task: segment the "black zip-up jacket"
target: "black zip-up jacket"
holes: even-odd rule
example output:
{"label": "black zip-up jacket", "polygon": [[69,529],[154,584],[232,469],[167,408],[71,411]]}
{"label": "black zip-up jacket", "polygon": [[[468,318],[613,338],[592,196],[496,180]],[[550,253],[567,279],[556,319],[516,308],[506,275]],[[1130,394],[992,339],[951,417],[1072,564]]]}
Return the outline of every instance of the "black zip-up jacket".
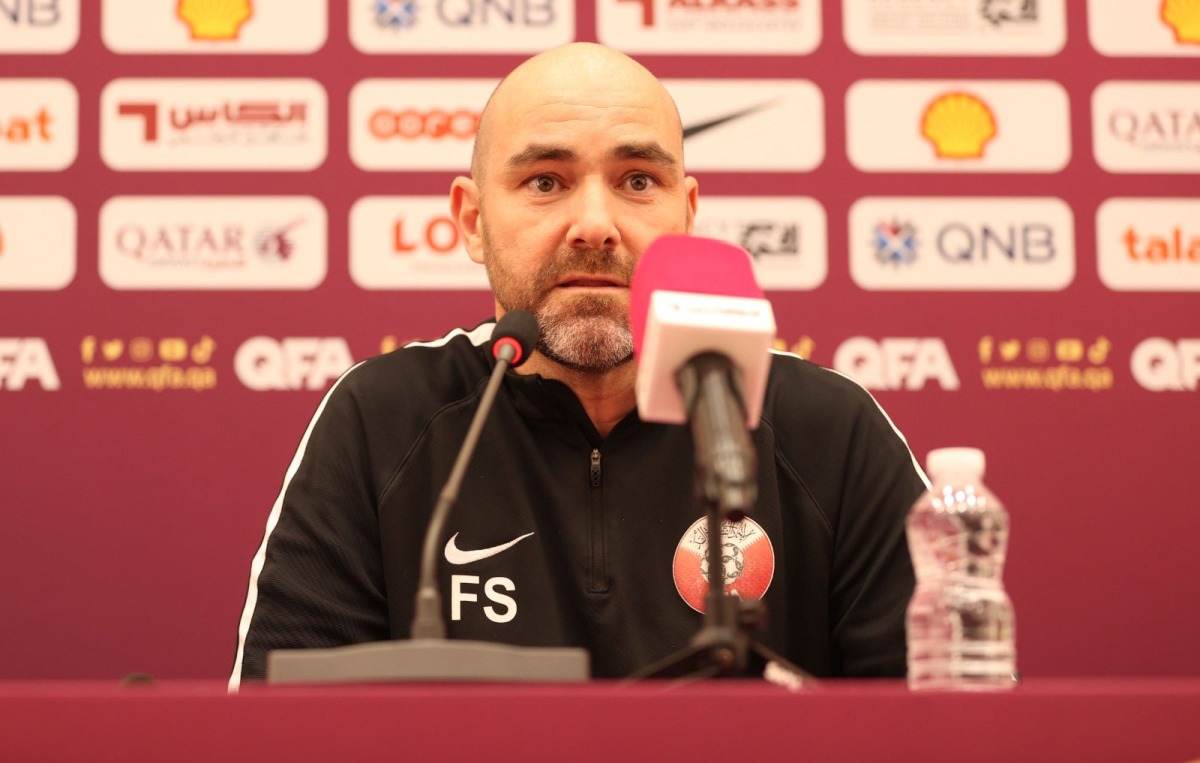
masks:
{"label": "black zip-up jacket", "polygon": [[[439,561],[439,577],[449,637],[526,645],[583,646],[590,651],[593,677],[623,677],[685,646],[703,617],[683,599],[697,572],[692,442],[688,427],[643,422],[632,411],[602,439],[571,389],[558,381],[508,372],[480,440],[445,533],[454,538]],[[254,561],[231,683],[264,677],[266,654],[271,649],[323,647],[409,637],[423,536],[493,365],[489,342],[493,322],[422,345],[413,345],[356,365],[327,392],[299,446]],[[926,484],[905,442],[868,392],[841,375],[791,355],[775,354],[760,423],[754,433],[760,484],[751,539],[764,532],[770,546],[729,550],[727,582],[743,572],[754,584],[738,594],[757,597],[764,582],[769,623],[758,636],[764,644],[817,676],[902,676],[905,672],[904,612],[915,583],[903,528],[908,509]]]}

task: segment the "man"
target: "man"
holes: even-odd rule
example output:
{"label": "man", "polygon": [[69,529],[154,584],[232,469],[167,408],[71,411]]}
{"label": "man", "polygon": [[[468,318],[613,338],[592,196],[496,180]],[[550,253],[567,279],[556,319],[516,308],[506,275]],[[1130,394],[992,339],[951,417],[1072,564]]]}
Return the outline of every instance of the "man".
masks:
{"label": "man", "polygon": [[[535,312],[542,332],[537,353],[506,378],[453,512],[439,573],[450,637],[528,645],[569,645],[589,648],[594,677],[623,677],[682,648],[700,626],[706,580],[703,524],[692,499],[692,445],[687,428],[640,422],[635,407],[628,285],[639,256],[659,234],[690,232],[698,197],[697,182],[683,173],[682,126],[672,100],[652,74],[627,57],[596,44],[571,44],[533,57],[499,84],[482,116],[469,178],[454,180],[450,204],[471,258],[487,267],[499,316],[516,308]],[[488,347],[492,323],[362,362],[343,376],[324,398],[292,464],[254,563],[232,682],[264,676],[266,651],[408,638],[424,530],[493,364]],[[754,519],[724,536],[726,585],[746,598],[763,597],[771,616],[761,641],[816,675],[881,676],[905,673],[903,615],[914,581],[902,527],[908,507],[925,486],[905,443],[869,395],[845,378],[792,356],[776,355],[761,423],[754,433],[761,484]]]}

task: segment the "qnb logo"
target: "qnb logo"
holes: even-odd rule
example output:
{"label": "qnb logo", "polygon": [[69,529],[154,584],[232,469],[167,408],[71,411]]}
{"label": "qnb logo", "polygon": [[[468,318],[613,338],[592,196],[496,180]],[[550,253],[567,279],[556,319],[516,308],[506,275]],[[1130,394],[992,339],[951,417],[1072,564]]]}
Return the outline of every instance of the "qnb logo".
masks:
{"label": "qnb logo", "polygon": [[[507,623],[515,618],[517,611],[517,603],[514,598],[502,592],[515,593],[515,583],[507,577],[495,577],[487,579],[483,587],[483,594],[493,604],[499,606],[483,605],[483,613],[491,621],[497,623]],[[480,595],[472,589],[480,585],[480,577],[475,575],[462,575],[456,574],[451,576],[451,621],[459,621],[463,620],[463,603],[477,603]]]}
{"label": "qnb logo", "polygon": [[436,0],[436,12],[439,19],[448,26],[457,27],[489,26],[497,25],[537,27],[551,26],[557,19],[553,0]]}
{"label": "qnb logo", "polygon": [[1131,357],[1131,372],[1136,381],[1144,388],[1153,392],[1174,391],[1193,391],[1197,389],[1200,378],[1200,339],[1194,338],[1181,339],[1175,342],[1161,337],[1152,337],[1141,342],[1135,349]]}
{"label": "qnb logo", "polygon": [[877,342],[869,337],[851,337],[841,344],[834,355],[834,369],[852,377],[866,388],[878,390],[920,390],[930,382],[937,382],[944,391],[960,389],[960,381],[942,338],[884,338]]}
{"label": "qnb logo", "polygon": [[997,226],[982,224],[976,227],[962,223],[952,223],[940,228],[936,238],[939,254],[946,260],[957,263],[980,263],[995,260],[1022,261],[1030,263],[1045,263],[1054,259],[1057,251],[1054,238],[1054,227],[1044,223],[1026,223]]}
{"label": "qnb logo", "polygon": [[58,0],[0,0],[0,20],[7,19],[13,26],[50,27],[57,25],[61,19],[62,15]]}
{"label": "qnb logo", "polygon": [[917,256],[918,239],[915,226],[909,221],[894,221],[877,223],[873,231],[874,256],[881,264],[898,266],[912,264]]}
{"label": "qnb logo", "polygon": [[435,109],[428,111],[409,109],[398,111],[380,109],[371,114],[369,121],[369,131],[375,137],[381,139],[399,138],[413,140],[420,138],[429,138],[440,139],[449,137],[461,140],[473,140],[477,133],[480,113],[472,110],[460,109],[450,111]]}
{"label": "qnb logo", "polygon": [[23,389],[29,381],[36,381],[45,390],[50,391],[59,390],[61,386],[57,372],[45,340],[41,338],[0,338],[0,390],[18,391]]}
{"label": "qnb logo", "polygon": [[[406,233],[406,221],[403,217],[396,219],[393,226],[392,246],[394,254],[405,255],[424,250],[440,255],[452,254],[457,248],[460,240],[457,226],[449,216],[437,216],[429,219],[422,224],[417,223]],[[411,239],[409,234],[415,234],[417,238]]]}
{"label": "qnb logo", "polygon": [[926,109],[922,118],[921,133],[933,146],[938,158],[961,159],[979,158],[983,156],[985,146],[997,133],[996,117],[986,103],[973,94],[964,92],[951,92],[938,96]]}
{"label": "qnb logo", "polygon": [[263,335],[248,339],[238,349],[234,358],[234,369],[239,379],[247,388],[257,391],[298,390],[304,389],[315,390],[322,389],[354,363],[345,339],[339,338],[292,337],[277,340]]}

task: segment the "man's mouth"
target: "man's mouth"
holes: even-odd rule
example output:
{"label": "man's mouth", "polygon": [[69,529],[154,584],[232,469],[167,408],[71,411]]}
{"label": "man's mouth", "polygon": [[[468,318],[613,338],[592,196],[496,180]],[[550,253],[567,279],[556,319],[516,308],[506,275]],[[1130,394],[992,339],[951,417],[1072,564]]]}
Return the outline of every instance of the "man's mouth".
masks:
{"label": "man's mouth", "polygon": [[559,282],[556,286],[559,288],[625,288],[624,284],[613,278],[602,276],[588,275],[590,276],[576,276],[570,277]]}

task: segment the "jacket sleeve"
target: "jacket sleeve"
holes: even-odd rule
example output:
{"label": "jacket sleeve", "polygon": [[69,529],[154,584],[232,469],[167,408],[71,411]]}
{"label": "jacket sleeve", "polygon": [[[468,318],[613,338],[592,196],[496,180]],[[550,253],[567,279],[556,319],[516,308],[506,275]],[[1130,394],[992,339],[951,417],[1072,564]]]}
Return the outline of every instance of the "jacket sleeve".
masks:
{"label": "jacket sleeve", "polygon": [[854,385],[857,402],[849,422],[850,429],[842,471],[841,500],[836,523],[830,596],[831,638],[834,662],[840,674],[847,676],[900,677],[906,675],[905,612],[914,587],[914,573],[907,545],[905,523],[911,505],[928,485],[903,437],[868,392]]}
{"label": "jacket sleeve", "polygon": [[352,367],[327,393],[302,439],[269,517],[265,537],[252,563],[247,599],[239,628],[239,643],[229,687],[236,688],[241,679],[264,679],[267,653],[274,649],[329,647],[387,639],[389,632],[374,489],[361,412],[351,388]]}

